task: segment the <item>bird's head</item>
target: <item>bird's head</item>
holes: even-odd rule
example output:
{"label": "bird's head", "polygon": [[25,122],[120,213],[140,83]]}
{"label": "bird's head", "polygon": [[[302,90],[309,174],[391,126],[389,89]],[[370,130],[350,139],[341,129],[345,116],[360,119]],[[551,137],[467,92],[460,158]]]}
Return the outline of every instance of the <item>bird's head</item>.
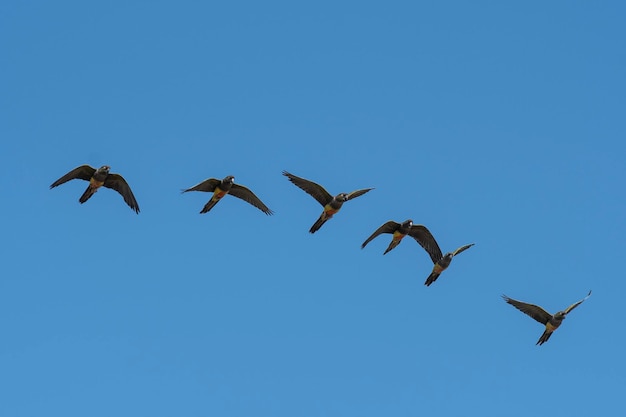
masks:
{"label": "bird's head", "polygon": [[566,313],[562,311],[558,311],[554,316],[554,318],[560,321],[565,319],[566,315]]}
{"label": "bird's head", "polygon": [[106,165],[102,165],[97,171],[100,173],[104,173],[108,174],[110,170],[110,166]]}
{"label": "bird's head", "polygon": [[348,194],[346,193],[341,193],[337,195],[336,194],[335,198],[337,201],[342,202],[342,203],[347,201],[348,199]]}
{"label": "bird's head", "polygon": [[409,228],[413,225],[413,221],[410,219],[408,219],[404,221],[401,226],[405,228]]}
{"label": "bird's head", "polygon": [[223,179],[223,182],[232,184],[234,181],[234,179],[235,177],[231,175],[228,176]]}

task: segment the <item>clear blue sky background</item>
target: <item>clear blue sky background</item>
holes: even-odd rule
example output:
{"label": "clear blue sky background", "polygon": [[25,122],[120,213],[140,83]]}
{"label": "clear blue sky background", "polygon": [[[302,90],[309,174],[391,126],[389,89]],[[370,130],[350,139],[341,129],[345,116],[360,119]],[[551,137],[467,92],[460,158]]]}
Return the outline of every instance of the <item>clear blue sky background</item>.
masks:
{"label": "clear blue sky background", "polygon": [[[142,2],[16,1],[0,5],[1,60],[0,127],[2,255],[0,285],[0,416],[528,416],[621,416],[626,385],[624,290],[625,183],[626,10],[623,2],[407,2],[146,1]],[[423,285],[432,265],[426,253],[410,238],[383,257],[390,236],[379,237],[361,251],[360,245],[382,222],[409,218],[430,228],[444,252],[474,242],[430,288]],[[50,191],[49,184],[74,167],[107,164],[128,180],[142,209],[136,216],[114,191],[103,189],[84,205],[77,202],[87,183],[76,180]],[[322,210],[316,201],[280,176],[283,169],[317,182],[333,194],[371,186],[377,189],[349,203],[314,236],[307,232]],[[179,192],[207,178],[230,175],[253,190],[276,214],[271,218],[234,197],[227,197],[206,215],[197,214],[210,195]],[[500,294],[538,304],[553,313],[582,298],[592,288],[594,292],[543,346],[535,346],[543,326],[501,301]]]}

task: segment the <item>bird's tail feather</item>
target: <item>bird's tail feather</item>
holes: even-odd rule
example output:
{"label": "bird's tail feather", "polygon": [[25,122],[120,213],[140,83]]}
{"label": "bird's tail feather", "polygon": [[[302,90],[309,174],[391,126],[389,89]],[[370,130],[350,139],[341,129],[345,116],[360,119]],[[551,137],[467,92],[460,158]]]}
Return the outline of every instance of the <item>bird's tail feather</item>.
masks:
{"label": "bird's tail feather", "polygon": [[86,202],[97,190],[97,188],[94,188],[90,186],[88,186],[84,193],[83,193],[79,199],[79,201],[81,204]]}
{"label": "bird's tail feather", "polygon": [[321,228],[321,226],[329,219],[323,212],[318,219],[312,226],[309,231],[310,233],[314,233]]}
{"label": "bird's tail feather", "polygon": [[383,254],[384,255],[395,248],[396,247],[397,247],[400,242],[400,240],[395,240],[395,239],[391,241],[391,242]]}
{"label": "bird's tail feather", "polygon": [[212,209],[219,201],[219,199],[217,199],[211,198],[213,199],[209,200],[200,212],[202,214],[206,213]]}
{"label": "bird's tail feather", "polygon": [[432,272],[428,277],[425,283],[426,286],[430,286],[432,283],[436,281],[440,274],[441,273],[433,272]]}
{"label": "bird's tail feather", "polygon": [[553,332],[551,331],[545,330],[544,332],[536,344],[538,345],[542,345],[544,343],[548,341]]}

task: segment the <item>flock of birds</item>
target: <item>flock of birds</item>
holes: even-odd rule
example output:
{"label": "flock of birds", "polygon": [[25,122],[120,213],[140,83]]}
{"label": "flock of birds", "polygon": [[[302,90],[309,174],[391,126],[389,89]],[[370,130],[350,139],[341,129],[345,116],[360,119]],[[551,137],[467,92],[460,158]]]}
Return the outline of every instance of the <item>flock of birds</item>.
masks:
{"label": "flock of birds", "polygon": [[[399,245],[404,237],[411,236],[429,255],[434,265],[430,274],[426,280],[425,285],[430,286],[450,264],[454,256],[472,247],[473,243],[462,246],[452,252],[442,253],[436,240],[425,226],[413,224],[412,220],[408,219],[401,223],[390,221],[383,224],[361,244],[362,249],[371,241],[382,234],[392,234],[392,240],[383,254],[387,253]],[[50,189],[74,179],[82,179],[90,183],[78,201],[83,204],[101,187],[109,188],[117,191],[132,210],[139,214],[139,206],[127,182],[120,174],[110,173],[110,167],[106,165],[96,169],[88,165],[82,165],[72,170],[51,184]],[[363,195],[374,188],[368,188],[356,190],[349,193],[340,193],[333,196],[317,183],[283,171],[283,175],[292,183],[310,195],[323,206],[323,211],[308,232],[315,233],[340,210],[343,204],[348,201]],[[221,180],[210,178],[181,192],[185,193],[191,191],[213,192],[212,196],[199,213],[207,213],[227,194],[234,196],[254,206],[267,215],[274,214],[251,190],[234,182],[234,176],[228,176]],[[503,295],[505,301],[545,326],[545,330],[537,342],[539,346],[547,341],[569,313],[583,302],[592,294],[590,290],[585,298],[552,315],[539,306],[515,300]]]}

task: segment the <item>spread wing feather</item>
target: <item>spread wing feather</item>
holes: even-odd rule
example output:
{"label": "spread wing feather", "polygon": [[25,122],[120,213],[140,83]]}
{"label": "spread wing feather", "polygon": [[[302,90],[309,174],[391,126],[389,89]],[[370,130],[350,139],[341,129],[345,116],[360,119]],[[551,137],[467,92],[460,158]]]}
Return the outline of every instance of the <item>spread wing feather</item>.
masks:
{"label": "spread wing feather", "polygon": [[71,180],[76,179],[80,179],[84,180],[89,181],[93,175],[95,173],[96,169],[88,165],[82,165],[72,170],[60,178],[50,185],[50,188],[53,188]]}
{"label": "spread wing feather", "polygon": [[363,248],[371,241],[378,236],[384,233],[393,234],[400,226],[400,224],[394,221],[388,221],[381,226],[371,235],[365,240],[361,246]]}
{"label": "spread wing feather", "polygon": [[364,189],[356,190],[350,193],[346,196],[346,200],[350,200],[360,196],[368,192],[374,188],[366,188],[368,189]]}
{"label": "spread wing feather", "polygon": [[272,215],[273,211],[268,208],[252,191],[245,187],[234,183],[231,187],[229,194],[233,196],[243,200],[256,207],[262,211],[267,215]]}
{"label": "spread wing feather", "polygon": [[470,244],[468,244],[461,247],[460,247],[453,252],[453,256],[455,256],[466,250],[474,245],[474,243]]}
{"label": "spread wing feather", "polygon": [[502,295],[502,297],[505,301],[524,313],[533,318],[544,325],[551,319],[552,315],[540,307],[536,305],[523,302],[512,299],[506,296],[507,295]]}
{"label": "spread wing feather", "polygon": [[108,174],[104,182],[103,186],[114,190],[118,192],[123,198],[130,208],[134,210],[138,214],[140,210],[138,204],[135,198],[129,185],[121,175],[117,174]]}
{"label": "spread wing feather", "polygon": [[325,206],[332,201],[333,197],[321,186],[313,182],[300,177],[294,175],[286,171],[283,171],[282,174],[287,177],[290,181],[317,200],[322,206]]}
{"label": "spread wing feather", "polygon": [[565,314],[567,314],[573,310],[575,308],[582,303],[588,298],[590,297],[592,291],[590,290],[587,296],[581,300],[571,305],[566,309],[564,311]]}
{"label": "spread wing feather", "polygon": [[435,239],[429,230],[425,226],[421,225],[413,225],[410,230],[408,234],[412,237],[424,248],[431,258],[431,259],[434,264],[441,260],[443,256],[440,248]]}
{"label": "spread wing feather", "polygon": [[210,178],[190,188],[186,189],[182,191],[183,193],[191,191],[213,192],[215,189],[221,182],[220,180],[214,178]]}

